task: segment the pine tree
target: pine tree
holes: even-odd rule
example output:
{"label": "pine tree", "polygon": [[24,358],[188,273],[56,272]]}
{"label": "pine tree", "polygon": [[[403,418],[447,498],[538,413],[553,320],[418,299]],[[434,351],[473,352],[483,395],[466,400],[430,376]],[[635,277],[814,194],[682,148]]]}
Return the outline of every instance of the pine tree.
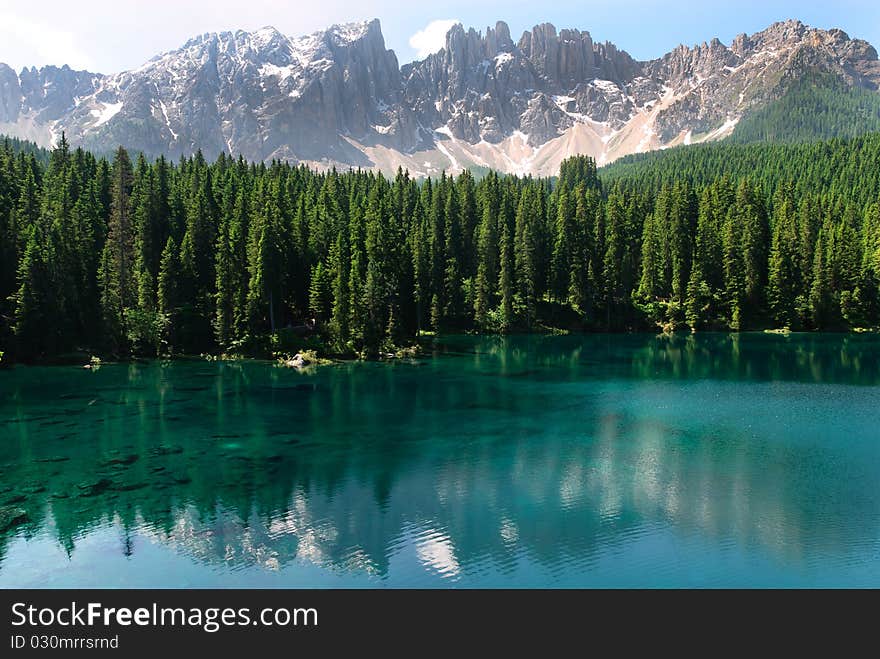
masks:
{"label": "pine tree", "polygon": [[529,187],[525,187],[521,194],[516,216],[514,246],[515,279],[518,297],[523,309],[523,315],[528,328],[531,329],[535,321],[537,310],[538,286],[538,253],[536,233],[536,226],[539,215],[539,210],[534,191]]}
{"label": "pine tree", "polygon": [[211,179],[209,173],[205,171],[194,184],[197,189],[186,209],[185,241],[191,245],[193,283],[195,287],[195,303],[200,313],[207,315],[212,307],[209,297],[215,283],[214,262],[214,249],[216,244],[215,223],[216,212],[214,206]]}
{"label": "pine tree", "polygon": [[478,249],[479,253],[478,260],[474,312],[475,322],[478,328],[487,328],[488,315],[493,306],[495,286],[498,275],[498,256],[499,252],[498,235],[497,200],[493,189],[487,195],[483,202],[483,211],[479,232]]}
{"label": "pine tree", "polygon": [[[812,194],[807,194],[799,201],[797,219],[798,246],[798,256],[797,267],[803,278],[802,282],[807,282],[808,286],[812,281],[813,274],[812,270],[815,257],[815,251],[821,220],[818,203]],[[807,319],[802,316],[802,321]]]}
{"label": "pine tree", "polygon": [[649,214],[646,219],[643,228],[641,262],[641,276],[637,293],[637,297],[646,302],[654,300],[661,296],[660,284],[662,277],[661,269],[662,257],[660,250],[661,237],[658,236],[653,214]]}
{"label": "pine tree", "polygon": [[[576,243],[573,252],[569,288],[569,303],[584,316],[589,316],[592,312],[593,303],[592,296],[592,290],[595,285],[595,275],[591,268],[594,248],[593,244],[595,215],[597,203],[595,190],[588,191],[585,182],[576,187],[575,225]],[[594,171],[588,167],[587,172]]]}
{"label": "pine tree", "polygon": [[235,264],[231,233],[232,217],[225,212],[221,219],[217,240],[215,269],[216,277],[216,311],[214,325],[217,344],[222,348],[228,347],[235,337],[235,307],[236,303]]}
{"label": "pine tree", "polygon": [[364,301],[367,266],[366,241],[366,230],[363,213],[360,208],[353,208],[349,229],[350,266],[349,273],[349,317],[348,324],[353,346],[359,351],[364,349],[367,337],[366,316],[366,310]]}
{"label": "pine tree", "polygon": [[508,225],[504,224],[502,228],[500,262],[499,287],[501,326],[501,330],[505,332],[510,330],[513,326],[515,321],[514,316],[514,268],[513,239]]}
{"label": "pine tree", "polygon": [[443,312],[446,306],[443,296],[445,291],[446,247],[446,220],[445,215],[446,179],[445,172],[436,185],[429,188],[431,193],[429,218],[430,226],[430,245],[431,279],[430,290],[432,325],[437,332],[445,320]]}
{"label": "pine tree", "polygon": [[718,312],[717,303],[724,285],[723,258],[723,248],[721,230],[727,210],[725,202],[727,182],[721,182],[706,189],[700,198],[693,263],[688,285],[685,306],[687,323],[694,330],[701,329],[717,321]]}
{"label": "pine tree", "polygon": [[468,279],[476,275],[477,266],[478,234],[479,217],[477,205],[476,184],[473,176],[470,171],[466,170],[457,178],[456,187],[459,198],[458,204],[460,216],[459,226],[461,235],[460,255],[463,278]]}
{"label": "pine tree", "polygon": [[169,236],[161,256],[157,294],[157,305],[164,327],[164,334],[163,339],[169,353],[174,353],[176,344],[177,320],[180,304],[180,296],[178,288],[178,278],[181,268],[179,257],[180,251],[174,240],[173,236]]}
{"label": "pine tree", "polygon": [[126,311],[137,306],[137,288],[135,274],[134,231],[131,204],[133,177],[132,165],[127,153],[121,146],[117,151],[113,162],[111,186],[111,211],[108,226],[108,233],[101,261],[100,273],[101,307],[110,349],[117,354],[125,353],[128,349],[125,321]]}
{"label": "pine tree", "polygon": [[860,324],[860,311],[856,296],[856,289],[859,283],[862,260],[861,242],[857,225],[858,220],[853,208],[849,207],[843,213],[842,220],[834,228],[828,250],[828,266],[831,272],[831,286],[838,303],[841,317],[851,328]]}
{"label": "pine tree", "polygon": [[387,330],[389,309],[397,303],[397,263],[399,256],[397,249],[401,241],[391,220],[382,184],[379,183],[370,191],[364,216],[365,224],[366,276],[364,286],[364,300],[366,312],[366,346],[371,353],[377,351]]}
{"label": "pine tree", "polygon": [[410,250],[412,261],[413,295],[415,322],[415,329],[417,333],[427,326],[429,321],[427,315],[430,305],[431,275],[430,245],[429,234],[425,212],[425,192],[431,186],[427,180],[422,187],[422,192],[417,198],[413,209],[412,220],[412,227],[409,233]]}
{"label": "pine tree", "polygon": [[[267,195],[261,212],[255,215],[251,225],[249,249],[249,259],[248,314],[251,331],[258,335],[268,331],[275,333],[284,299],[282,288],[284,263],[284,250],[281,240],[281,222],[280,211],[274,196],[270,191]],[[320,320],[325,321],[327,316],[322,316]]]}
{"label": "pine tree", "polygon": [[450,185],[445,207],[444,214],[446,219],[445,252],[446,259],[444,273],[444,300],[445,304],[444,317],[449,320],[457,323],[463,313],[464,303],[462,292],[462,285],[464,258],[464,249],[462,233],[462,222],[459,192]]}
{"label": "pine tree", "polygon": [[813,278],[809,299],[812,324],[815,329],[833,329],[837,322],[831,282],[831,272],[828,266],[826,237],[829,227],[823,226],[819,231],[816,246],[814,251]]}
{"label": "pine tree", "polygon": [[686,182],[674,186],[672,192],[672,204],[669,229],[672,291],[673,296],[682,302],[686,297],[687,287],[690,277],[692,265],[694,245],[698,219],[696,210],[697,206],[692,189]]}
{"label": "pine tree", "polygon": [[880,267],[880,263],[877,259],[880,242],[880,204],[871,204],[866,211],[862,227],[862,260],[858,284],[854,294],[854,302],[858,309],[858,324],[863,327],[873,327],[880,324]]}
{"label": "pine tree", "polygon": [[331,269],[333,277],[332,288],[332,299],[331,328],[338,350],[345,350],[350,338],[349,331],[350,309],[350,274],[351,266],[350,261],[348,228],[339,231],[331,256]]}
{"label": "pine tree", "polygon": [[577,239],[575,221],[575,206],[568,191],[562,190],[559,195],[557,205],[557,212],[555,220],[555,235],[552,258],[552,286],[551,291],[554,298],[561,301],[567,299],[571,282],[572,267],[574,259],[574,243]]}
{"label": "pine tree", "polygon": [[137,290],[138,307],[143,311],[153,311],[155,307],[155,282],[158,272],[154,269],[157,263],[154,253],[157,248],[153,242],[157,237],[157,193],[152,169],[148,166],[142,154],[138,160],[133,182],[131,203],[134,235],[134,273]]}
{"label": "pine tree", "polygon": [[[16,302],[15,297],[22,283],[20,276],[27,240],[39,219],[40,209],[37,185],[32,167],[27,165],[22,171],[18,194],[18,200],[14,200],[14,193],[11,189],[6,202],[7,221],[4,234],[0,236],[0,280],[0,336],[0,345],[5,344],[14,330]],[[9,173],[7,185],[12,188],[13,173]],[[32,263],[26,270],[32,270],[36,264]],[[37,258],[36,254],[32,252],[31,259]]]}
{"label": "pine tree", "polygon": [[628,224],[627,210],[622,193],[612,192],[606,205],[606,217],[605,254],[603,262],[603,273],[607,329],[611,329],[611,321],[612,315],[619,317],[617,312],[632,287],[633,272],[631,256],[629,252],[630,245],[627,234]]}
{"label": "pine tree", "polygon": [[249,284],[248,237],[250,230],[249,194],[246,190],[240,188],[237,193],[232,215],[228,222],[229,226],[228,233],[230,268],[229,295],[231,299],[233,311],[233,329],[232,333],[236,340],[240,340],[246,335],[248,328],[248,298]]}
{"label": "pine tree", "polygon": [[309,310],[311,314],[317,322],[324,323],[329,320],[332,306],[332,297],[331,284],[327,269],[322,261],[320,262],[312,269],[309,299],[310,299]]}
{"label": "pine tree", "polygon": [[79,344],[84,346],[95,345],[95,339],[102,334],[102,315],[98,277],[103,237],[107,223],[101,215],[101,210],[96,182],[92,180],[84,184],[81,192],[71,211],[71,231],[68,238],[75,253],[71,255],[72,269],[70,273],[76,290],[75,317],[76,332]]}
{"label": "pine tree", "polygon": [[53,327],[53,319],[46,313],[52,308],[51,301],[53,295],[50,266],[52,260],[51,243],[48,239],[45,228],[40,222],[29,226],[23,254],[19,265],[15,333],[19,350],[24,357],[31,358],[54,353],[57,349],[57,336]]}
{"label": "pine tree", "polygon": [[801,275],[797,268],[797,247],[798,239],[795,213],[791,199],[785,196],[778,199],[775,205],[773,237],[769,265],[768,301],[776,323],[781,327],[795,327],[799,319],[797,304],[797,290],[801,280]]}
{"label": "pine tree", "polygon": [[730,329],[741,330],[744,298],[743,265],[741,217],[732,206],[725,219],[722,232],[723,250],[724,296],[727,307],[727,318]]}
{"label": "pine tree", "polygon": [[767,282],[769,239],[769,226],[765,210],[752,185],[744,181],[737,190],[736,207],[739,217],[739,225],[742,231],[741,241],[742,257],[742,280],[744,300],[744,309],[748,310],[748,323],[751,323],[755,316],[759,316],[764,304],[764,288]]}

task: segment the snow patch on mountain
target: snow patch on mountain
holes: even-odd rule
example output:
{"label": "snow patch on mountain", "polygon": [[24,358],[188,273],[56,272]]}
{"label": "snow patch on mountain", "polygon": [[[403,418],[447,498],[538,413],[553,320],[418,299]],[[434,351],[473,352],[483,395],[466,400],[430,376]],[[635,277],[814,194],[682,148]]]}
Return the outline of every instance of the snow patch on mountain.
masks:
{"label": "snow patch on mountain", "polygon": [[122,101],[117,103],[108,103],[99,109],[95,109],[91,111],[92,116],[96,118],[93,127],[98,127],[107,123],[121,111],[123,106]]}
{"label": "snow patch on mountain", "polygon": [[330,32],[342,43],[352,43],[362,39],[366,36],[370,25],[370,21],[363,21],[352,23],[335,25],[330,28]]}
{"label": "snow patch on mountain", "polygon": [[273,77],[278,78],[281,82],[293,76],[296,70],[292,66],[282,67],[269,63],[260,65],[259,72],[262,77]]}
{"label": "snow patch on mountain", "polygon": [[377,21],[336,26],[294,39],[273,29],[202,34],[130,71],[108,76],[54,67],[16,72],[0,64],[0,131],[49,145],[65,130],[71,143],[105,151],[121,144],[152,156],[188,154],[199,147],[208,157],[227,152],[258,161],[280,158],[326,166],[373,168],[391,172],[404,165],[416,175],[479,166],[520,173],[551,174],[566,155],[589,154],[602,164],[631,153],[727,138],[745,115],[780,97],[784,83],[809,70],[823,70],[850,84],[875,90],[880,84],[880,63],[874,48],[837,30],[815,30],[795,21],[777,24],[755,35],[740,35],[728,46],[717,40],[692,47],[679,46],[659,59],[641,63],[610,43],[595,43],[588,32],[538,24],[515,41],[503,21],[481,32],[455,24],[446,33],[444,47],[418,61],[402,66],[386,47]]}
{"label": "snow patch on mountain", "polygon": [[160,99],[159,103],[160,107],[164,120],[166,126],[175,141],[178,139],[178,135],[172,128],[168,113],[166,104]]}

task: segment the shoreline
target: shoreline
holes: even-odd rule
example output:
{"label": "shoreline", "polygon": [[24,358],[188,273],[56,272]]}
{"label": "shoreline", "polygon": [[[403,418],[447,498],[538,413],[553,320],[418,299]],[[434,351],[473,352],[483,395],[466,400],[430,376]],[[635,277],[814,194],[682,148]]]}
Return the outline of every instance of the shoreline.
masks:
{"label": "shoreline", "polygon": [[[104,366],[127,364],[146,364],[158,361],[179,362],[225,362],[230,363],[259,362],[300,371],[306,371],[325,366],[362,362],[391,362],[436,357],[430,353],[428,344],[439,339],[453,339],[466,337],[503,339],[508,338],[597,337],[653,337],[659,339],[676,339],[700,336],[761,336],[785,338],[799,336],[844,336],[855,337],[880,335],[880,328],[860,328],[836,331],[790,330],[783,328],[736,331],[705,331],[695,332],[684,330],[669,332],[634,331],[630,332],[577,332],[573,331],[492,333],[471,332],[427,335],[421,337],[417,343],[365,357],[319,351],[312,349],[273,355],[222,354],[183,354],[146,356],[134,356],[127,358],[105,358],[85,352],[68,354],[34,361],[18,361],[5,357],[0,363],[0,372],[18,367],[70,367],[96,370]],[[305,362],[299,366],[291,364],[300,353],[308,356]]]}

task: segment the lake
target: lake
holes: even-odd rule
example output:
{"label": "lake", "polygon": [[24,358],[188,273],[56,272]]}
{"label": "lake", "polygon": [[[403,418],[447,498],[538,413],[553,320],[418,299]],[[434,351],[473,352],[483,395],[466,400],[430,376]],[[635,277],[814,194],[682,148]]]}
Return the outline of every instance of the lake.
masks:
{"label": "lake", "polygon": [[337,364],[302,373],[263,362],[184,361],[110,365],[91,371],[75,367],[19,367],[0,371],[0,587],[781,587],[880,586],[880,337],[873,335],[706,334],[691,336],[442,337],[424,358],[411,361]]}

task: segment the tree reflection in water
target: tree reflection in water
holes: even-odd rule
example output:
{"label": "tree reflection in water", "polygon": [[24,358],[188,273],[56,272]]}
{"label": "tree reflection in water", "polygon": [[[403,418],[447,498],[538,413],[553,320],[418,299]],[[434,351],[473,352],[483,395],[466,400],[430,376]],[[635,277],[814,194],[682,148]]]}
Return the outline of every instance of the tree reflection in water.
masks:
{"label": "tree reflection in water", "polygon": [[303,374],[261,363],[177,362],[105,366],[94,374],[71,368],[20,368],[0,373],[0,510],[19,512],[0,534],[0,579],[17,568],[5,554],[13,541],[57,542],[72,556],[82,538],[108,526],[119,530],[121,552],[138,562],[137,537],[149,539],[222,571],[255,567],[276,571],[305,562],[344,573],[388,577],[391,559],[410,548],[419,569],[466,584],[488,565],[503,585],[527,562],[571,585],[587,585],[591,568],[609,554],[626,552],[638,538],[658,530],[698,541],[714,551],[729,546],[760,551],[787,568],[800,569],[821,560],[869,561],[880,518],[880,452],[876,440],[880,340],[870,335],[707,335],[687,336],[454,337],[436,342],[432,356],[416,362],[342,364]]}

